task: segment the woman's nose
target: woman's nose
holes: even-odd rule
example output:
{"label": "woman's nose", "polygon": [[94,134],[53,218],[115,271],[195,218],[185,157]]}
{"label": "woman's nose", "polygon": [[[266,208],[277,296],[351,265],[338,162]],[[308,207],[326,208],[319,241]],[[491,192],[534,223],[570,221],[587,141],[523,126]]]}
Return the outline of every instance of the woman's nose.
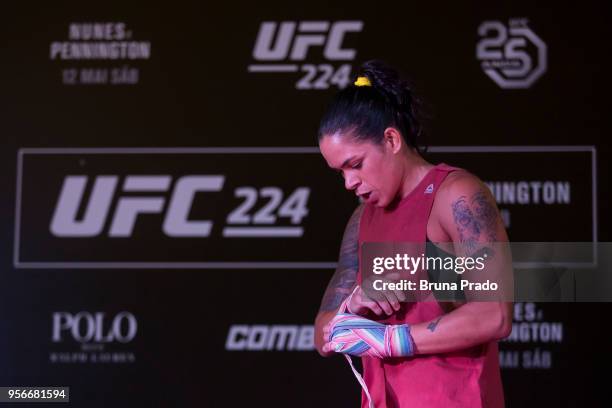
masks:
{"label": "woman's nose", "polygon": [[360,182],[360,180],[355,176],[349,174],[345,176],[345,188],[348,190],[355,190],[358,186]]}

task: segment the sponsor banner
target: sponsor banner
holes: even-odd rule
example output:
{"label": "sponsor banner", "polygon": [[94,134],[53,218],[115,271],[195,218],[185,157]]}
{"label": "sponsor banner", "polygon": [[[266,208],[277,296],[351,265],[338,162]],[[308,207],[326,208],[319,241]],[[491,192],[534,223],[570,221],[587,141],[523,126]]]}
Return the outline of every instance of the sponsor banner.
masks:
{"label": "sponsor banner", "polygon": [[[20,154],[18,213],[15,261],[17,267],[115,267],[278,268],[333,268],[344,222],[358,203],[356,197],[343,190],[341,181],[327,167],[315,149],[286,148],[240,148],[214,149],[140,149],[22,150]],[[330,228],[329,219],[339,220]]]}
{"label": "sponsor banner", "polygon": [[233,324],[229,329],[226,340],[225,347],[225,351],[312,351],[315,349],[314,344],[314,325],[271,325],[259,324],[253,325],[239,324]]}
{"label": "sponsor banner", "polygon": [[135,363],[136,355],[129,345],[137,335],[138,329],[138,323],[136,317],[131,312],[123,311],[111,316],[103,312],[94,312],[82,311],[77,313],[63,312],[53,312],[52,317],[51,350],[49,354],[49,363],[70,364],[77,363],[84,364],[91,363],[120,364]]}
{"label": "sponsor banner", "polygon": [[[21,149],[18,158],[14,263],[16,267],[61,268],[330,268],[335,266],[338,242],[345,223],[357,202],[327,167],[316,148],[126,148],[85,148],[81,149]],[[595,172],[593,148],[517,147],[438,147],[430,149],[433,161],[443,161],[468,169],[481,177],[496,196],[512,241],[594,241],[596,237]]]}

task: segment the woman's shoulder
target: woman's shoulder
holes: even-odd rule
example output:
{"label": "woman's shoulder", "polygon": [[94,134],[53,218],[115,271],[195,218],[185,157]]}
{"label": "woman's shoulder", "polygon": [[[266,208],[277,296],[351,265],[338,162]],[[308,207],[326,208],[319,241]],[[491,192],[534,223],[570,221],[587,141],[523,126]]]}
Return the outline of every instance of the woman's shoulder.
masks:
{"label": "woman's shoulder", "polygon": [[456,169],[448,174],[444,181],[441,183],[434,201],[431,215],[440,222],[441,225],[452,224],[458,208],[465,206],[469,206],[476,201],[480,203],[485,202],[489,202],[494,205],[495,201],[490,191],[480,178],[466,170],[462,169]]}
{"label": "woman's shoulder", "polygon": [[456,196],[460,196],[463,194],[469,194],[482,189],[482,188],[486,188],[485,184],[474,174],[464,169],[455,167],[448,166],[450,171],[444,180],[440,185],[438,191],[439,198]]}

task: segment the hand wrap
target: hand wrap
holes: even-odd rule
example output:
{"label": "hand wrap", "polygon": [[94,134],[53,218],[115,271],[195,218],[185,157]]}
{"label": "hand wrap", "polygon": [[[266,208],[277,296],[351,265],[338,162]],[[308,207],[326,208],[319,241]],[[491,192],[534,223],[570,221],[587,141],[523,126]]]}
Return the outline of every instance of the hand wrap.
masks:
{"label": "hand wrap", "polygon": [[395,325],[386,325],[349,313],[339,313],[331,321],[329,342],[335,352],[357,356],[370,356],[379,358],[402,357],[407,357],[414,354],[414,343],[410,333],[410,328],[409,324]]}

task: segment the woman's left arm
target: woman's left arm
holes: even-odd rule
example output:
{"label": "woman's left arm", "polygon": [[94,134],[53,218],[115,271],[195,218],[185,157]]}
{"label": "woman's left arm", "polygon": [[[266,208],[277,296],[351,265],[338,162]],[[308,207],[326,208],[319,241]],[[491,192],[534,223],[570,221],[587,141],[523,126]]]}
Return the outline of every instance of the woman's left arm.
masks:
{"label": "woman's left arm", "polygon": [[[433,214],[442,229],[451,237],[456,255],[475,258],[486,254],[485,270],[477,272],[486,277],[495,277],[500,283],[512,281],[511,257],[507,243],[508,239],[501,217],[489,189],[474,176],[466,172],[460,171],[449,175],[438,191]],[[467,348],[509,336],[512,326],[512,303],[508,301],[510,296],[501,296],[482,301],[482,296],[476,291],[466,291],[467,302],[450,312],[430,321],[412,325],[410,331],[416,347],[417,354],[443,353]],[[512,290],[512,285],[507,285],[499,290]]]}

